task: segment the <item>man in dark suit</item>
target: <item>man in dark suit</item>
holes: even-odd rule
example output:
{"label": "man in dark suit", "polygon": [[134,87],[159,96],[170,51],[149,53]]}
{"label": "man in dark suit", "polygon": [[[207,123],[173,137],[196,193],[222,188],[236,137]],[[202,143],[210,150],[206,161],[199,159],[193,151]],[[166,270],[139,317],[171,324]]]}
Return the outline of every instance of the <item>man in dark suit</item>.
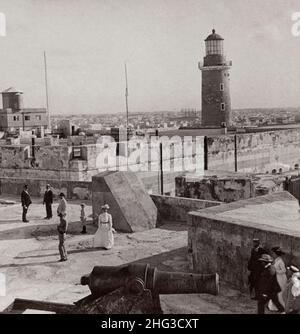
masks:
{"label": "man in dark suit", "polygon": [[46,190],[44,194],[43,204],[45,205],[46,209],[46,215],[45,219],[51,219],[52,217],[52,209],[53,197],[53,193],[49,184],[46,185]]}
{"label": "man in dark suit", "polygon": [[284,308],[281,304],[278,299],[278,294],[281,290],[281,289],[277,281],[276,274],[276,270],[273,264],[273,258],[267,254],[263,254],[259,260],[262,266],[262,270],[258,279],[257,288],[257,314],[265,314],[265,305],[269,302],[270,298],[277,308],[280,313],[284,312]]}
{"label": "man in dark suit", "polygon": [[21,195],[21,201],[23,210],[22,217],[22,221],[27,223],[28,222],[29,222],[26,217],[27,212],[30,204],[32,203],[30,195],[28,191],[28,186],[26,185],[25,184],[22,192]]}
{"label": "man in dark suit", "polygon": [[249,282],[250,296],[252,296],[254,291],[254,295],[252,299],[257,299],[256,287],[261,269],[261,265],[259,259],[261,258],[262,254],[267,254],[267,252],[260,244],[260,240],[254,237],[253,242],[253,247],[251,251],[251,255],[248,264],[248,269],[250,272],[249,278]]}

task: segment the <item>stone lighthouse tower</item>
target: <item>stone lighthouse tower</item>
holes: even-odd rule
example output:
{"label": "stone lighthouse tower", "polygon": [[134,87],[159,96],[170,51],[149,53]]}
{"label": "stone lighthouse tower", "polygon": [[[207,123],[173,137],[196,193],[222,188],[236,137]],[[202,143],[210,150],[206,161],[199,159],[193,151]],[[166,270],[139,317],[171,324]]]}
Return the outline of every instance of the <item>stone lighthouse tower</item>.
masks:
{"label": "stone lighthouse tower", "polygon": [[199,68],[202,72],[202,126],[207,127],[229,127],[231,120],[231,110],[230,87],[230,76],[229,71],[232,65],[232,61],[226,61],[223,48],[223,43],[224,39],[213,30],[211,34],[206,38],[205,42],[206,54],[203,63],[199,63]]}

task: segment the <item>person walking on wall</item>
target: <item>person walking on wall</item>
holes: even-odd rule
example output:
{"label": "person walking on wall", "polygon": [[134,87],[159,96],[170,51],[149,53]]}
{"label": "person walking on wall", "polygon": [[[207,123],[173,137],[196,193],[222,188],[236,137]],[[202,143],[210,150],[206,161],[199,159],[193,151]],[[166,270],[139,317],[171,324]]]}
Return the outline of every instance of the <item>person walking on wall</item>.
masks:
{"label": "person walking on wall", "polygon": [[251,251],[251,255],[249,260],[248,263],[248,269],[250,272],[248,280],[249,280],[249,286],[250,294],[251,298],[256,300],[257,298],[256,287],[261,269],[261,265],[259,261],[259,260],[262,255],[263,254],[267,253],[265,249],[260,245],[260,241],[258,238],[254,238],[253,241],[253,247]]}
{"label": "person walking on wall", "polygon": [[49,184],[46,185],[46,190],[44,194],[43,204],[45,205],[46,211],[46,217],[43,219],[51,219],[52,217],[52,209],[53,197],[53,193]]}
{"label": "person walking on wall", "polygon": [[22,221],[26,223],[28,222],[26,214],[27,216],[28,209],[31,203],[32,203],[30,195],[28,191],[28,186],[26,185],[25,184],[22,192],[21,195],[22,210],[23,208],[22,217]]}
{"label": "person walking on wall", "polygon": [[60,256],[60,262],[68,260],[67,259],[67,252],[65,248],[65,242],[68,225],[66,217],[67,215],[67,201],[66,201],[64,193],[60,193],[59,197],[60,201],[59,205],[57,209],[57,213],[60,219],[60,223],[57,227],[59,238],[59,245],[58,245]]}

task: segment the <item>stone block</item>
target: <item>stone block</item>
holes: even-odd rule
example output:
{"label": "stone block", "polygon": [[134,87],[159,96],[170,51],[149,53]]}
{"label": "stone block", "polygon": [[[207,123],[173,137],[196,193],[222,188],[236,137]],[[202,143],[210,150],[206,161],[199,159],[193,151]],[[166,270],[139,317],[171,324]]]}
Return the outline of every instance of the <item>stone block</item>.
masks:
{"label": "stone block", "polygon": [[110,205],[110,212],[113,217],[113,225],[116,230],[126,232],[134,232],[154,228],[157,222],[157,209],[150,196],[145,189],[142,183],[134,172],[111,172],[109,171],[98,174],[92,178],[92,200],[94,220],[96,220],[101,210],[101,206],[106,203]]}

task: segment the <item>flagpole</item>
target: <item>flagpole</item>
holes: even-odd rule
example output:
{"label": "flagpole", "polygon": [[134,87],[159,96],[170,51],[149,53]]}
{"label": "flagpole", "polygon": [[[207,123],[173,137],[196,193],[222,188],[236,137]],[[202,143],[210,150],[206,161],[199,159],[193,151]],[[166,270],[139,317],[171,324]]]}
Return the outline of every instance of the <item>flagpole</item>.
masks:
{"label": "flagpole", "polygon": [[48,129],[51,130],[51,121],[49,107],[49,103],[48,86],[47,69],[47,62],[46,55],[46,51],[44,51],[44,67],[45,79],[45,83],[46,101],[46,105],[48,117]]}
{"label": "flagpole", "polygon": [[[128,104],[128,85],[127,70],[127,66],[125,61],[125,72],[126,88],[125,92],[126,104],[126,130],[127,132],[129,121]],[[127,134],[126,135],[127,137]]]}
{"label": "flagpole", "polygon": [[128,139],[129,141],[128,134],[129,117],[128,106],[128,86],[127,69],[127,65],[125,61],[125,75],[126,87],[125,91],[126,109],[126,159],[127,171],[128,169],[128,154],[129,156],[128,147]]}

